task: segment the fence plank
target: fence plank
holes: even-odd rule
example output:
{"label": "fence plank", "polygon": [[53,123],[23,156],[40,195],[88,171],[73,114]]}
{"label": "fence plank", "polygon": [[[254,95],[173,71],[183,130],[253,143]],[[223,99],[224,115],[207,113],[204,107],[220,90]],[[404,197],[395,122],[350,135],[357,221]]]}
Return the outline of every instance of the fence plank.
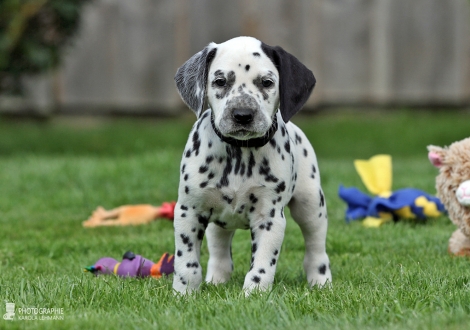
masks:
{"label": "fence plank", "polygon": [[417,0],[411,1],[399,0],[393,2],[391,13],[395,23],[392,38],[392,47],[393,53],[392,58],[393,68],[392,86],[396,98],[412,102],[421,102],[421,100],[442,100],[451,99],[456,88],[456,82],[457,72],[460,68],[456,62],[456,43],[461,42],[452,37],[454,33],[455,19],[452,7],[456,3],[452,1],[430,0]]}

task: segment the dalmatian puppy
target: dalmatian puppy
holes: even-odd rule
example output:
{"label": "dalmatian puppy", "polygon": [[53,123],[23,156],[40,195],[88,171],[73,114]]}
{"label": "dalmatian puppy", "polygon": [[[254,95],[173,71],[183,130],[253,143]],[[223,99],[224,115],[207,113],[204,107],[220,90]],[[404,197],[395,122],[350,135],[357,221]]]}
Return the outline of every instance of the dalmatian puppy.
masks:
{"label": "dalmatian puppy", "polygon": [[279,47],[271,47],[252,37],[238,37],[220,44],[212,43],[189,59],[177,72],[175,79],[178,90],[183,100],[196,114],[198,119],[192,129],[184,151],[180,169],[179,197],[175,210],[174,226],[176,251],[173,287],[177,292],[186,293],[198,289],[202,281],[202,270],[200,262],[200,247],[205,234],[210,253],[205,281],[216,284],[227,282],[233,270],[231,243],[236,229],[249,229],[251,233],[251,267],[245,278],[243,289],[248,295],[253,289],[266,290],[272,285],[284,235],[286,223],[284,207],[289,206],[292,216],[300,227],[305,241],[306,252],[303,264],[310,285],[323,285],[332,279],[325,244],[327,229],[327,212],[315,152],[303,132],[288,120],[306,103],[316,81],[313,74],[293,56]]}

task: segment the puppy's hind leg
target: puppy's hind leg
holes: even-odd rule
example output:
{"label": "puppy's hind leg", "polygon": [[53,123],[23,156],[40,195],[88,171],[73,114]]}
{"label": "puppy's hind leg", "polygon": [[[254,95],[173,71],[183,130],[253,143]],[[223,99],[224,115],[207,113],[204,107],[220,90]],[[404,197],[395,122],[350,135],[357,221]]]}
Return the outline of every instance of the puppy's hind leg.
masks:
{"label": "puppy's hind leg", "polygon": [[215,284],[224,283],[230,280],[231,274],[233,270],[233,265],[231,251],[231,245],[235,230],[226,230],[213,223],[210,223],[206,231],[206,235],[209,252],[209,259],[205,281]]}
{"label": "puppy's hind leg", "polygon": [[318,182],[308,186],[301,176],[295,194],[289,204],[290,211],[292,216],[301,229],[305,242],[305,254],[303,266],[307,276],[307,281],[311,286],[318,285],[322,286],[332,281],[329,258],[326,252],[326,239],[328,222],[325,198]]}

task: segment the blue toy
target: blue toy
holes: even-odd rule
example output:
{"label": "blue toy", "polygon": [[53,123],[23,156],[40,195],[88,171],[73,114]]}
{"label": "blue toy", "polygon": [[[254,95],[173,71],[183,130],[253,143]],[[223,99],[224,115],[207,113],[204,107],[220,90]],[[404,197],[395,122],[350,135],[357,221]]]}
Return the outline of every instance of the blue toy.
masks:
{"label": "blue toy", "polygon": [[386,222],[392,220],[397,221],[402,218],[413,219],[424,219],[430,217],[437,217],[441,215],[445,212],[445,207],[437,197],[428,194],[420,190],[412,188],[406,188],[391,192],[392,180],[392,163],[390,155],[377,155],[368,160],[356,160],[354,163],[356,169],[367,189],[376,196],[372,197],[362,192],[355,187],[347,188],[340,186],[339,191],[339,197],[347,203],[346,220],[348,223],[352,220],[364,219],[363,224],[368,227],[377,227]]}

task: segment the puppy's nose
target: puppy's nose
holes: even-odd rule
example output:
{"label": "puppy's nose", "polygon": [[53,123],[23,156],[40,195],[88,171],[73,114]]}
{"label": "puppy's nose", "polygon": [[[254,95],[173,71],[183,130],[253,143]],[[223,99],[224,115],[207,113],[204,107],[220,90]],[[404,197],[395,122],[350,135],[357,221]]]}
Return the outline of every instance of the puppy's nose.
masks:
{"label": "puppy's nose", "polygon": [[233,117],[237,123],[244,125],[251,123],[253,120],[254,115],[254,111],[250,109],[246,109],[240,108],[242,109],[235,109],[233,112]]}

